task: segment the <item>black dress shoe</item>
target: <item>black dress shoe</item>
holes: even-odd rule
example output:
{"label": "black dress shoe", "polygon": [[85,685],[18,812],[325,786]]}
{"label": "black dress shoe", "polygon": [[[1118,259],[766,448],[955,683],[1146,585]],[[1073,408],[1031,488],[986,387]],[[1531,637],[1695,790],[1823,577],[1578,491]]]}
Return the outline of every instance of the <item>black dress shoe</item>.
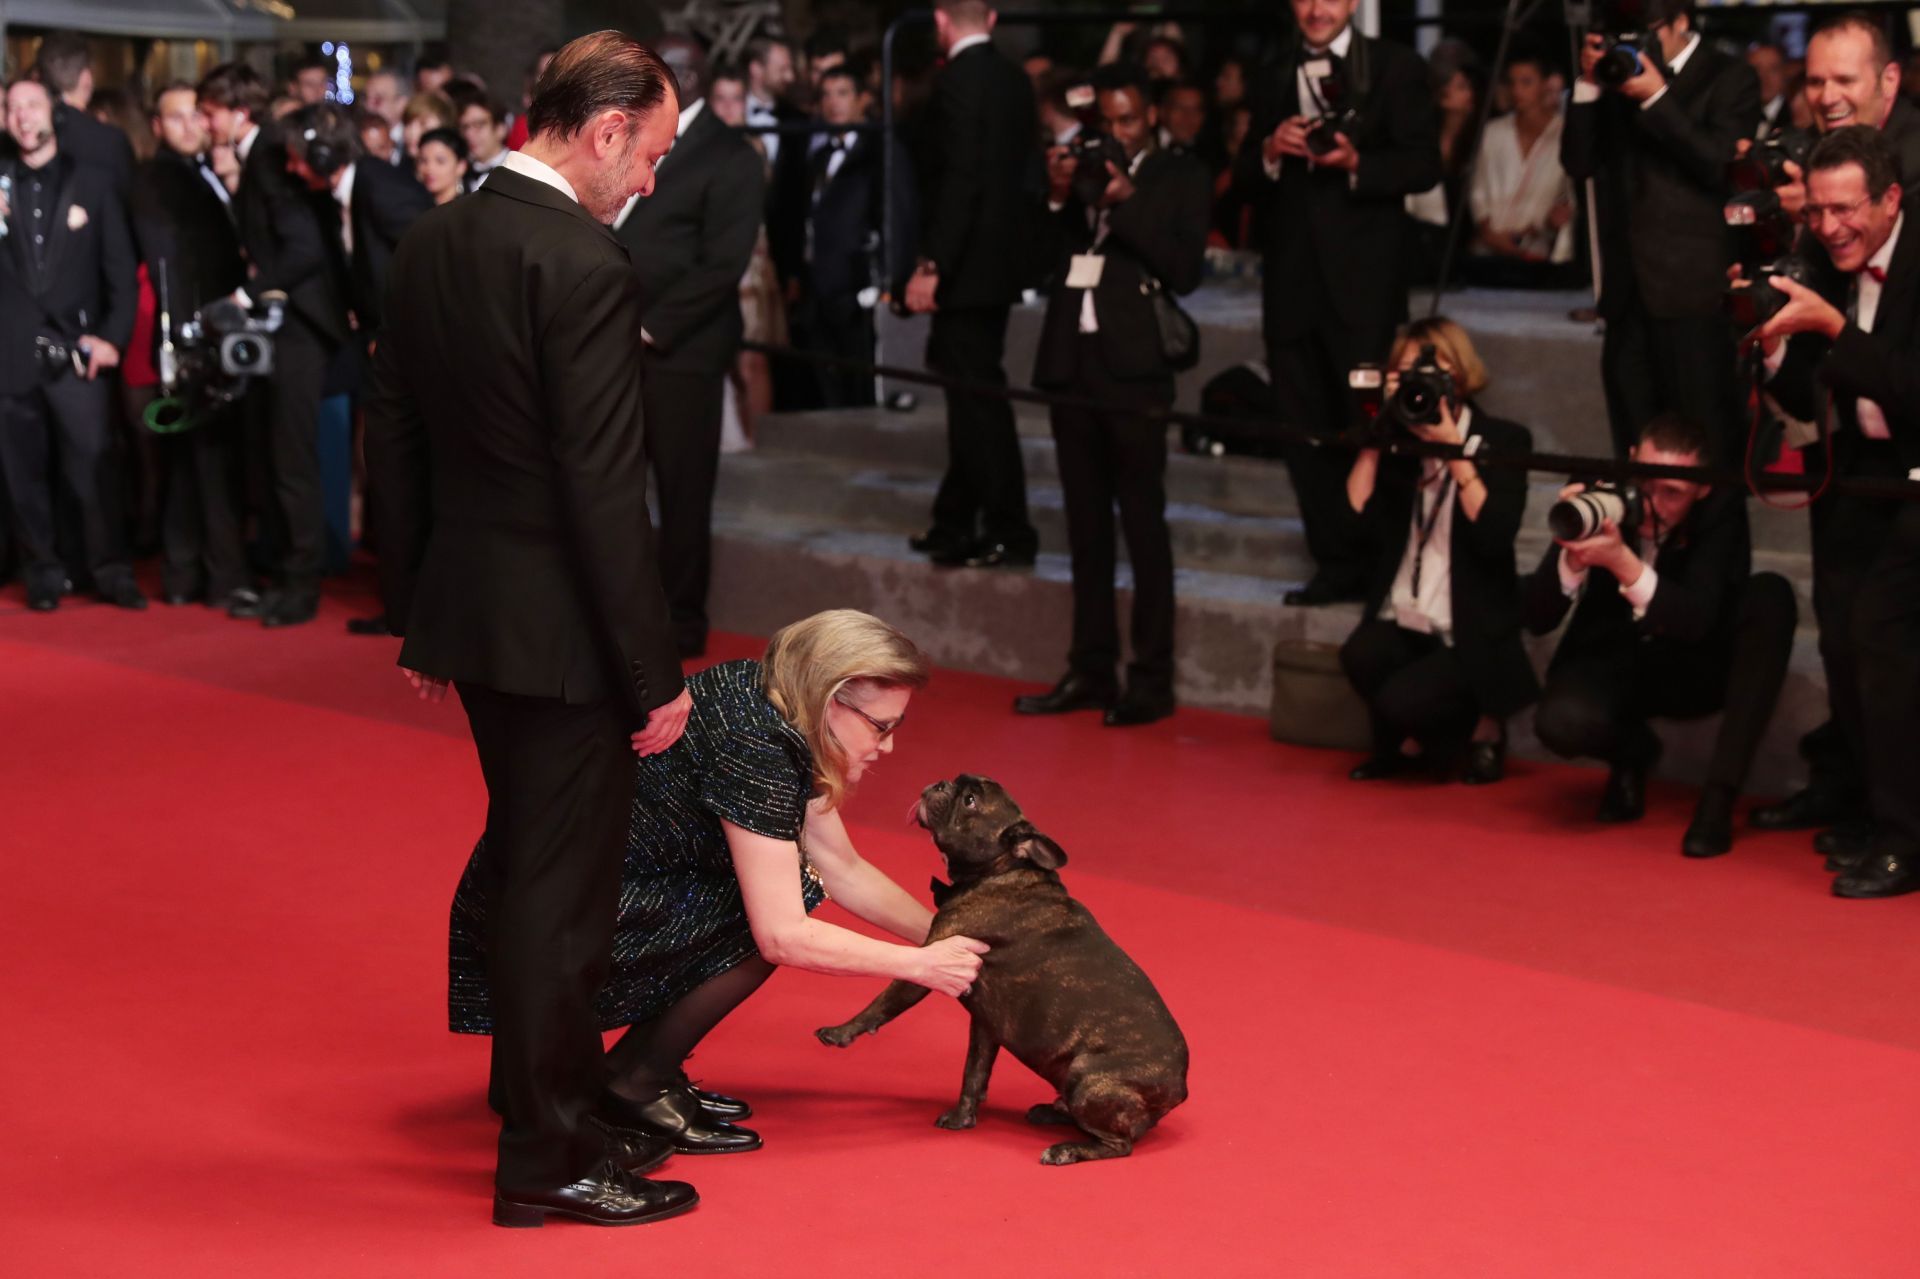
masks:
{"label": "black dress shoe", "polygon": [[163,602],[170,607],[178,607],[202,601],[205,597],[204,592],[197,590],[166,590],[163,595]]}
{"label": "black dress shoe", "polygon": [[678,1079],[679,1083],[690,1089],[703,1111],[711,1118],[731,1123],[751,1117],[752,1109],[746,1101],[709,1090],[699,1088],[682,1072]]}
{"label": "black dress shoe", "polygon": [[1013,707],[1016,713],[1023,715],[1051,715],[1091,709],[1106,710],[1119,699],[1118,681],[1101,679],[1071,670],[1047,693],[1019,695],[1014,700]]}
{"label": "black dress shoe", "polygon": [[1644,816],[1646,764],[1613,766],[1610,770],[1600,806],[1595,819],[1604,823],[1622,823],[1640,820]]}
{"label": "black dress shoe", "polygon": [[1418,762],[1417,758],[1397,752],[1371,755],[1349,771],[1349,780],[1361,782],[1385,779],[1407,773]]}
{"label": "black dress shoe", "polygon": [[1300,587],[1286,591],[1282,600],[1288,606],[1320,606],[1365,599],[1364,587],[1357,583],[1346,583],[1321,575],[1317,575]]}
{"label": "black dress shoe", "polygon": [[391,632],[386,614],[382,612],[365,617],[351,618],[345,623],[346,629],[350,634],[369,636],[387,636]]}
{"label": "black dress shoe", "polygon": [[1175,699],[1171,693],[1145,693],[1130,689],[1103,714],[1103,724],[1108,727],[1126,727],[1146,725],[1170,717],[1175,710]]}
{"label": "black dress shoe", "polygon": [[1874,832],[1872,823],[1855,820],[1818,833],[1813,840],[1814,850],[1825,857],[1825,869],[1832,874],[1856,870],[1867,861],[1871,852]]}
{"label": "black dress shoe", "polygon": [[1470,741],[1467,747],[1461,777],[1463,783],[1469,785],[1485,785],[1503,781],[1507,743],[1504,737],[1492,742]]}
{"label": "black dress shoe", "polygon": [[1856,806],[1830,787],[1809,787],[1778,803],[1756,807],[1749,814],[1750,825],[1763,830],[1792,830],[1830,827],[1842,821]]}
{"label": "black dress shoe", "polygon": [[930,559],[935,566],[946,568],[961,567],[977,568],[1030,567],[1036,562],[1037,552],[1035,547],[982,539],[951,550],[931,554]]}
{"label": "black dress shoe", "polygon": [[1681,851],[1685,857],[1701,859],[1719,856],[1730,851],[1732,843],[1732,800],[1716,791],[1703,794],[1683,838]]}
{"label": "black dress shoe", "polygon": [[662,1086],[656,1094],[641,1102],[610,1093],[603,1094],[596,1116],[604,1123],[619,1129],[631,1129],[668,1140],[676,1151],[686,1154],[740,1153],[757,1149],[764,1143],[757,1133],[708,1116],[690,1087],[676,1081]]}
{"label": "black dress shoe", "polygon": [[606,1226],[636,1225],[671,1217],[692,1209],[698,1202],[698,1194],[690,1184],[674,1181],[649,1181],[626,1172],[610,1160],[580,1180],[551,1190],[520,1192],[496,1191],[492,1220],[499,1226],[521,1228],[543,1226],[550,1215]]}
{"label": "black dress shoe", "polygon": [[130,576],[112,580],[100,589],[99,593],[102,600],[118,608],[138,611],[148,609],[149,599]]}
{"label": "black dress shoe", "polygon": [[276,628],[303,624],[314,620],[318,609],[318,593],[306,591],[268,592],[261,602],[260,619],[263,627]]}
{"label": "black dress shoe", "polygon": [[56,610],[59,606],[62,592],[58,584],[28,584],[26,592],[27,607],[33,612],[48,612]]}
{"label": "black dress shoe", "polygon": [[918,553],[929,555],[938,555],[963,550],[972,544],[973,538],[967,534],[936,526],[923,533],[909,536],[908,540],[909,548]]}
{"label": "black dress shoe", "polygon": [[258,592],[250,588],[238,588],[221,597],[209,599],[209,607],[224,610],[230,618],[237,620],[255,620],[261,615],[262,597]]}
{"label": "black dress shoe", "polygon": [[1879,854],[1864,861],[1860,866],[1839,875],[1834,882],[1832,891],[1836,896],[1854,899],[1869,899],[1891,897],[1920,890],[1920,861],[1900,854]]}
{"label": "black dress shoe", "polygon": [[604,1140],[607,1157],[629,1174],[640,1175],[650,1172],[664,1164],[675,1152],[671,1143],[662,1138],[636,1130],[616,1128],[593,1118],[590,1122],[601,1132]]}

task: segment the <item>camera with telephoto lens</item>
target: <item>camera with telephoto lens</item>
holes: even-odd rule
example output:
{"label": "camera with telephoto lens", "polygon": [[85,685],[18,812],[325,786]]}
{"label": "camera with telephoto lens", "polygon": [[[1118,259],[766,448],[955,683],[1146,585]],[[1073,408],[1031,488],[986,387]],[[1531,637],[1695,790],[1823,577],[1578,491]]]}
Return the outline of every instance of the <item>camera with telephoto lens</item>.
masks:
{"label": "camera with telephoto lens", "polygon": [[1363,364],[1350,371],[1347,381],[1356,403],[1363,438],[1382,440],[1395,435],[1412,435],[1412,427],[1438,425],[1443,404],[1457,404],[1460,396],[1452,374],[1438,365],[1436,349],[1432,344],[1423,344],[1413,366],[1399,372],[1397,386],[1391,396],[1385,393],[1387,374],[1377,365]]}
{"label": "camera with telephoto lens", "polygon": [[1638,488],[1629,483],[1599,481],[1588,484],[1584,490],[1555,502],[1548,512],[1548,525],[1554,537],[1563,541],[1579,541],[1598,535],[1604,522],[1611,521],[1617,529],[1625,531],[1638,527],[1642,518],[1643,500]]}
{"label": "camera with telephoto lens", "polygon": [[1083,129],[1067,146],[1076,164],[1070,188],[1074,196],[1089,208],[1099,206],[1113,178],[1109,163],[1123,175],[1128,169],[1128,159],[1124,148],[1117,140],[1102,132]]}
{"label": "camera with telephoto lens", "polygon": [[161,342],[157,364],[164,394],[150,404],[144,415],[149,429],[163,434],[192,429],[211,411],[240,398],[253,378],[270,375],[274,371],[275,333],[285,324],[286,296],[272,290],[261,295],[250,310],[231,297],[207,304],[179,326],[177,338],[168,331],[166,304],[161,300]]}
{"label": "camera with telephoto lens", "polygon": [[1770,283],[1770,277],[1781,276],[1808,285],[1812,274],[1806,261],[1791,252],[1798,228],[1783,208],[1776,192],[1769,187],[1745,190],[1729,198],[1723,208],[1724,219],[1734,243],[1735,258],[1741,269],[1741,278],[1730,283],[1722,294],[1728,318],[1744,332],[1765,324],[1788,303],[1788,295]]}

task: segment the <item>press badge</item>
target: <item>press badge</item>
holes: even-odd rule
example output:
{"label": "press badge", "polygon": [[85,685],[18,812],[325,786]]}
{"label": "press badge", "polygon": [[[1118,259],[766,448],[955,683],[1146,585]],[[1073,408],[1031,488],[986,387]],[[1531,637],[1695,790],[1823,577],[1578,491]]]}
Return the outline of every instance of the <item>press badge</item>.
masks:
{"label": "press badge", "polygon": [[1324,58],[1316,58],[1308,61],[1304,64],[1303,71],[1310,81],[1317,82],[1322,81],[1331,76],[1333,69],[1331,60]]}
{"label": "press badge", "polygon": [[1082,289],[1091,289],[1097,287],[1102,277],[1104,266],[1104,256],[1099,254],[1074,254],[1071,259],[1069,272],[1065,282],[1067,288]]}

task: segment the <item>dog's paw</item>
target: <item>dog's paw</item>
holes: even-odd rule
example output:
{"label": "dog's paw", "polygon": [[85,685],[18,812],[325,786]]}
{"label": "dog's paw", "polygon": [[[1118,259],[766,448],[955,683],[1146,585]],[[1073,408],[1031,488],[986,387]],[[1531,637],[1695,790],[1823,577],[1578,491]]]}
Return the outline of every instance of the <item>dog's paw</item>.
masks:
{"label": "dog's paw", "polygon": [[936,1119],[936,1125],[944,1129],[953,1130],[972,1129],[976,1124],[976,1112],[969,1108],[957,1107],[944,1113]]}
{"label": "dog's paw", "polygon": [[1051,1166],[1061,1166],[1080,1162],[1085,1156],[1087,1147],[1082,1143],[1059,1143],[1045,1149],[1040,1157],[1040,1164]]}
{"label": "dog's paw", "polygon": [[860,1033],[849,1023],[838,1026],[821,1028],[815,1031],[816,1038],[824,1045],[839,1048],[844,1048],[850,1045]]}

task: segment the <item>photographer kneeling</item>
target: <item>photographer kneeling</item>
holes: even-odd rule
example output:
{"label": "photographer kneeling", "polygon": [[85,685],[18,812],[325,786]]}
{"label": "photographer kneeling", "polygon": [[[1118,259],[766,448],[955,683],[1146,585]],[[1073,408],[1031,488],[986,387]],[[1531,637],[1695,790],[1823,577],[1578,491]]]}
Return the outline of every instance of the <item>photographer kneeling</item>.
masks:
{"label": "photographer kneeling", "polygon": [[[1645,778],[1662,748],[1646,721],[1655,716],[1697,718],[1725,709],[1706,781],[1681,849],[1688,857],[1715,857],[1732,847],[1732,810],[1782,687],[1797,622],[1797,607],[1790,584],[1776,573],[1749,574],[1751,555],[1745,494],[1685,479],[1656,477],[1637,488],[1570,484],[1550,515],[1557,540],[1527,584],[1523,604],[1527,627],[1536,634],[1547,634],[1573,613],[1550,664],[1534,727],[1541,742],[1561,757],[1593,757],[1611,768],[1597,817],[1602,822],[1636,821],[1643,815]],[[1711,454],[1703,428],[1677,415],[1661,415],[1647,424],[1631,457],[1641,463],[1680,467],[1701,467]]]}
{"label": "photographer kneeling", "polygon": [[1514,545],[1527,497],[1527,473],[1514,467],[1481,471],[1472,458],[1481,450],[1528,453],[1532,438],[1526,428],[1476,411],[1469,398],[1486,386],[1487,374],[1465,331],[1448,319],[1430,316],[1405,328],[1392,351],[1380,426],[1428,443],[1466,446],[1460,458],[1423,457],[1416,468],[1382,460],[1380,446],[1361,449],[1348,474],[1347,495],[1376,548],[1364,619],[1341,648],[1342,667],[1370,708],[1374,753],[1349,774],[1356,781],[1404,772],[1418,756],[1431,762],[1436,772],[1466,743],[1462,780],[1472,785],[1497,781],[1504,775],[1505,719],[1535,699],[1539,689],[1521,641]]}

